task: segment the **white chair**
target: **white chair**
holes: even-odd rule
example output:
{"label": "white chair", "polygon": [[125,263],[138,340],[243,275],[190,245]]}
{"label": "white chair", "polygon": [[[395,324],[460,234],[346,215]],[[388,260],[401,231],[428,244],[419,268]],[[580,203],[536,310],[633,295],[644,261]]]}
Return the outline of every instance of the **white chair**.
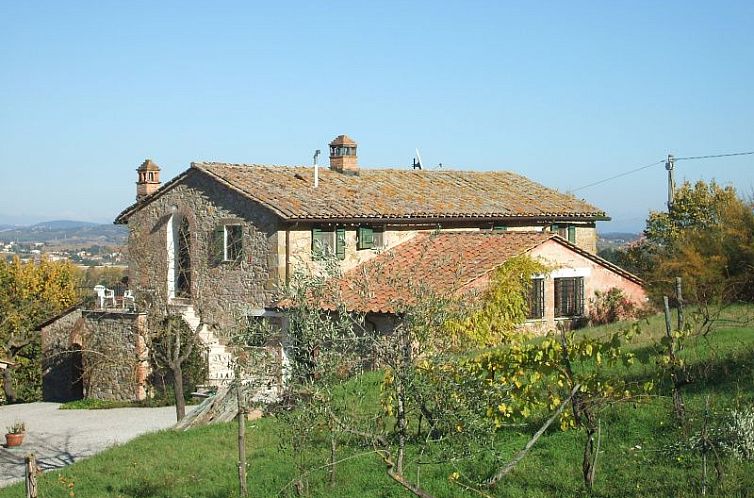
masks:
{"label": "white chair", "polygon": [[113,308],[117,306],[117,305],[115,297],[115,291],[111,289],[106,288],[104,292],[104,299],[105,301],[109,300]]}
{"label": "white chair", "polygon": [[126,301],[130,301],[132,309],[133,308],[135,308],[135,298],[132,290],[125,290],[123,296],[124,306],[125,308],[125,305]]}
{"label": "white chair", "polygon": [[101,285],[98,285],[94,287],[94,289],[95,293],[99,300],[99,308],[104,308],[104,304],[106,296],[105,292],[107,290],[105,286]]}

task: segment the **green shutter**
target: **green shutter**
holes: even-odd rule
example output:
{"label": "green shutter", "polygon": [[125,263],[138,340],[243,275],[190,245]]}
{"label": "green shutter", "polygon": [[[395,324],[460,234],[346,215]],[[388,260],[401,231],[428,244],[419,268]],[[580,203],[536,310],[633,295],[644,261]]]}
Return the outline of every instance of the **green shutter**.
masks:
{"label": "green shutter", "polygon": [[321,229],[317,228],[312,228],[311,233],[311,251],[313,256],[317,256],[322,251],[322,247],[320,247],[319,237],[322,231]]}
{"label": "green shutter", "polygon": [[554,224],[550,226],[550,232],[557,233],[559,229],[559,225],[558,224]]}
{"label": "green shutter", "polygon": [[498,226],[493,226],[493,231],[507,231],[507,226],[497,225]]}
{"label": "green shutter", "polygon": [[374,238],[373,229],[370,227],[359,227],[358,232],[358,244],[357,248],[360,250],[365,249],[371,249],[374,245]]}
{"label": "green shutter", "polygon": [[567,238],[568,242],[573,243],[575,243],[576,239],[576,227],[571,225],[567,227]]}
{"label": "green shutter", "polygon": [[337,228],[336,231],[336,251],[335,251],[337,258],[341,260],[345,259],[345,248],[346,244],[345,235],[345,228]]}
{"label": "green shutter", "polygon": [[210,250],[210,258],[213,264],[219,264],[223,262],[224,258],[224,225],[220,225],[215,227],[211,235]]}

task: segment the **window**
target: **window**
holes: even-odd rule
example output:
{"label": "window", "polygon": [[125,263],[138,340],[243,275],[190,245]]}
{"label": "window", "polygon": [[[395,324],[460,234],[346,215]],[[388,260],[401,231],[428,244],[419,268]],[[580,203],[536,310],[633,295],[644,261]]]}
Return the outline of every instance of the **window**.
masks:
{"label": "window", "polygon": [[329,254],[333,254],[335,245],[334,240],[334,234],[332,231],[328,231],[318,228],[312,228],[312,245],[311,250],[313,259],[324,259]]}
{"label": "window", "polygon": [[341,260],[345,259],[345,254],[346,240],[344,228],[337,228],[334,232],[325,230],[318,228],[312,228],[312,258],[316,260],[323,259],[329,255],[334,255]]}
{"label": "window", "polygon": [[575,244],[576,240],[576,226],[572,225],[562,224],[555,224],[551,226],[551,232],[556,233],[561,237],[565,239],[569,242]]}
{"label": "window", "polygon": [[366,249],[370,249],[374,247],[374,230],[370,227],[359,227],[357,234],[357,249],[360,250]]}
{"label": "window", "polygon": [[341,260],[345,259],[346,240],[345,233],[345,229],[339,227],[336,231],[336,248],[335,253],[337,258]]}
{"label": "window", "polygon": [[242,253],[242,242],[243,238],[242,233],[242,225],[224,225],[224,261],[237,261],[241,259]]}
{"label": "window", "polygon": [[501,225],[496,225],[491,229],[494,231],[507,231],[507,226]]}
{"label": "window", "polygon": [[382,247],[384,244],[384,228],[363,227],[359,227],[357,233],[357,250],[370,249],[376,249]]}
{"label": "window", "polygon": [[584,281],[583,277],[570,277],[566,278],[554,278],[555,310],[555,317],[574,317],[583,315],[584,307]]}
{"label": "window", "polygon": [[529,287],[528,296],[528,312],[527,319],[542,319],[544,316],[544,278],[533,278]]}
{"label": "window", "polygon": [[224,224],[217,227],[214,231],[213,236],[212,249],[213,259],[216,263],[241,261],[243,257],[243,226],[240,224]]}

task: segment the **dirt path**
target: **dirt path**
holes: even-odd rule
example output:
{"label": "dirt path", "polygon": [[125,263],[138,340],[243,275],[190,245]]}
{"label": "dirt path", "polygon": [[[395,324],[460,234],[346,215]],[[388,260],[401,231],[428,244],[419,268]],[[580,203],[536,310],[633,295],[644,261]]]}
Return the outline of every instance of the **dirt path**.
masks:
{"label": "dirt path", "polygon": [[23,421],[26,425],[27,432],[23,445],[19,448],[0,448],[0,488],[24,477],[23,461],[26,454],[34,452],[43,471],[62,467],[115,445],[123,443],[141,434],[167,428],[175,423],[175,407],[145,408],[123,408],[104,410],[58,410],[58,403],[32,403],[0,407],[0,442],[4,444],[5,429],[16,421]]}

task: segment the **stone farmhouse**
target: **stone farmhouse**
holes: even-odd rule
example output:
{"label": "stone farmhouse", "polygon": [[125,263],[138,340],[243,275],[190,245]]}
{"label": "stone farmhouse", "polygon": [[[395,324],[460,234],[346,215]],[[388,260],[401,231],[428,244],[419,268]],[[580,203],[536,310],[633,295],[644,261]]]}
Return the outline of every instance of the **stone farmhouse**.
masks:
{"label": "stone farmhouse", "polygon": [[344,294],[352,311],[365,311],[375,327],[389,329],[396,318],[392,301],[403,297],[395,276],[405,274],[429,283],[440,292],[461,293],[471,289],[483,289],[492,271],[512,256],[527,253],[558,269],[533,281],[531,324],[551,328],[557,321],[577,319],[587,313],[593,291],[619,287],[637,303],[646,299],[640,279],[596,256],[596,223],[609,219],[603,211],[570,195],[552,190],[513,172],[359,168],[356,142],[342,134],[329,143],[329,167],[305,166],[278,166],[198,162],[165,184],[161,183],[159,166],[147,159],[137,170],[137,201],[117,216],[115,223],[129,225],[129,284],[137,298],[148,295],[151,303],[180,313],[193,328],[202,327],[200,335],[209,348],[210,382],[219,383],[228,377],[228,353],[215,332],[233,325],[240,314],[281,318],[275,306],[276,290],[291,277],[296,266],[314,267],[325,250],[339,260],[347,281],[368,270],[373,291],[368,302],[356,295]]}

